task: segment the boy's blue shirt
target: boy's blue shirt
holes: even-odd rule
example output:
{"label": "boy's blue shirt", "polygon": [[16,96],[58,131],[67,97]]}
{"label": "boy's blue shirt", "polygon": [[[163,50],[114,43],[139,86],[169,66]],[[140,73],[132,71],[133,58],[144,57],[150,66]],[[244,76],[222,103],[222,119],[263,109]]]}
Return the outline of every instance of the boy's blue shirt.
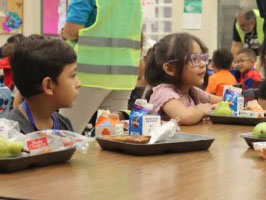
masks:
{"label": "boy's blue shirt", "polygon": [[72,0],[70,4],[69,5],[68,10],[67,17],[66,21],[70,23],[82,25],[86,27],[88,27],[94,23],[96,19],[97,10],[96,5],[96,0]]}
{"label": "boy's blue shirt", "polygon": [[255,69],[252,69],[244,73],[241,73],[241,79],[240,81],[242,85],[242,89],[245,90],[253,88],[258,88],[259,86],[262,81],[262,79],[259,72]]}

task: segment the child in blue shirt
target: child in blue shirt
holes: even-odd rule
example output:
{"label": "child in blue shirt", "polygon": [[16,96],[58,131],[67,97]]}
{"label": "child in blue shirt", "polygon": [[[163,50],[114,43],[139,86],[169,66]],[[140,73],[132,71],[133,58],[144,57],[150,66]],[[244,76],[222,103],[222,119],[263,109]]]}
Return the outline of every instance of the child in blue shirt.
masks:
{"label": "child in blue shirt", "polygon": [[245,90],[253,88],[258,88],[260,85],[262,81],[262,79],[260,73],[254,67],[254,66],[256,62],[256,55],[254,51],[254,50],[246,48],[242,49],[237,53],[237,55],[236,60],[238,64],[239,69],[241,73],[241,77],[240,82],[243,90]]}

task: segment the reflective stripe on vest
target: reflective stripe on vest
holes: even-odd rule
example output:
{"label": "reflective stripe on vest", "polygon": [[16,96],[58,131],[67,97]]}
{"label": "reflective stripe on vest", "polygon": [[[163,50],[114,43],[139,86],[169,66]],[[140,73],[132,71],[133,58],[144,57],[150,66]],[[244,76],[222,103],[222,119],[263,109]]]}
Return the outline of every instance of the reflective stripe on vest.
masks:
{"label": "reflective stripe on vest", "polygon": [[128,48],[139,49],[140,47],[140,43],[139,41],[135,41],[128,39],[122,39],[110,38],[96,37],[80,36],[79,39],[79,45],[93,46],[102,47],[123,47]]}
{"label": "reflective stripe on vest", "polygon": [[81,72],[95,74],[118,74],[123,75],[121,74],[132,75],[136,75],[138,72],[138,68],[135,66],[113,66],[115,65],[110,66],[98,65],[82,64],[78,64],[79,71]]}
{"label": "reflective stripe on vest", "polygon": [[[262,43],[264,39],[264,35],[263,28],[264,19],[260,17],[260,14],[258,10],[256,9],[253,10],[253,11],[256,17],[256,30],[259,43],[259,44],[263,44]],[[238,31],[242,44],[244,45],[245,43],[244,38],[245,40],[245,34],[240,27],[239,23],[236,23],[235,26],[236,26],[236,30]]]}

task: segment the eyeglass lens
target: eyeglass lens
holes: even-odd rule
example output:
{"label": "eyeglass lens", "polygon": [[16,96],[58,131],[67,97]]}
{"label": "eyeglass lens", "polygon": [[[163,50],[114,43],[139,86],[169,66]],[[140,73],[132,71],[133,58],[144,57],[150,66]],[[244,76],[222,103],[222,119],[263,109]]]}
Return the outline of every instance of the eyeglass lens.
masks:
{"label": "eyeglass lens", "polygon": [[209,58],[208,54],[206,53],[204,54],[191,54],[191,62],[193,66],[197,66],[201,64],[200,63],[208,64]]}

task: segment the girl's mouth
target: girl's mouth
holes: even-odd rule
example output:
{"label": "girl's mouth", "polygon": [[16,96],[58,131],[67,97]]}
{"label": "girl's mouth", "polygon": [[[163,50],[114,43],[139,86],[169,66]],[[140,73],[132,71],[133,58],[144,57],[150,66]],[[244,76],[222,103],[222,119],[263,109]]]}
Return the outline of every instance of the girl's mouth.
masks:
{"label": "girl's mouth", "polygon": [[201,73],[198,73],[199,76],[204,76],[206,72],[205,71]]}

